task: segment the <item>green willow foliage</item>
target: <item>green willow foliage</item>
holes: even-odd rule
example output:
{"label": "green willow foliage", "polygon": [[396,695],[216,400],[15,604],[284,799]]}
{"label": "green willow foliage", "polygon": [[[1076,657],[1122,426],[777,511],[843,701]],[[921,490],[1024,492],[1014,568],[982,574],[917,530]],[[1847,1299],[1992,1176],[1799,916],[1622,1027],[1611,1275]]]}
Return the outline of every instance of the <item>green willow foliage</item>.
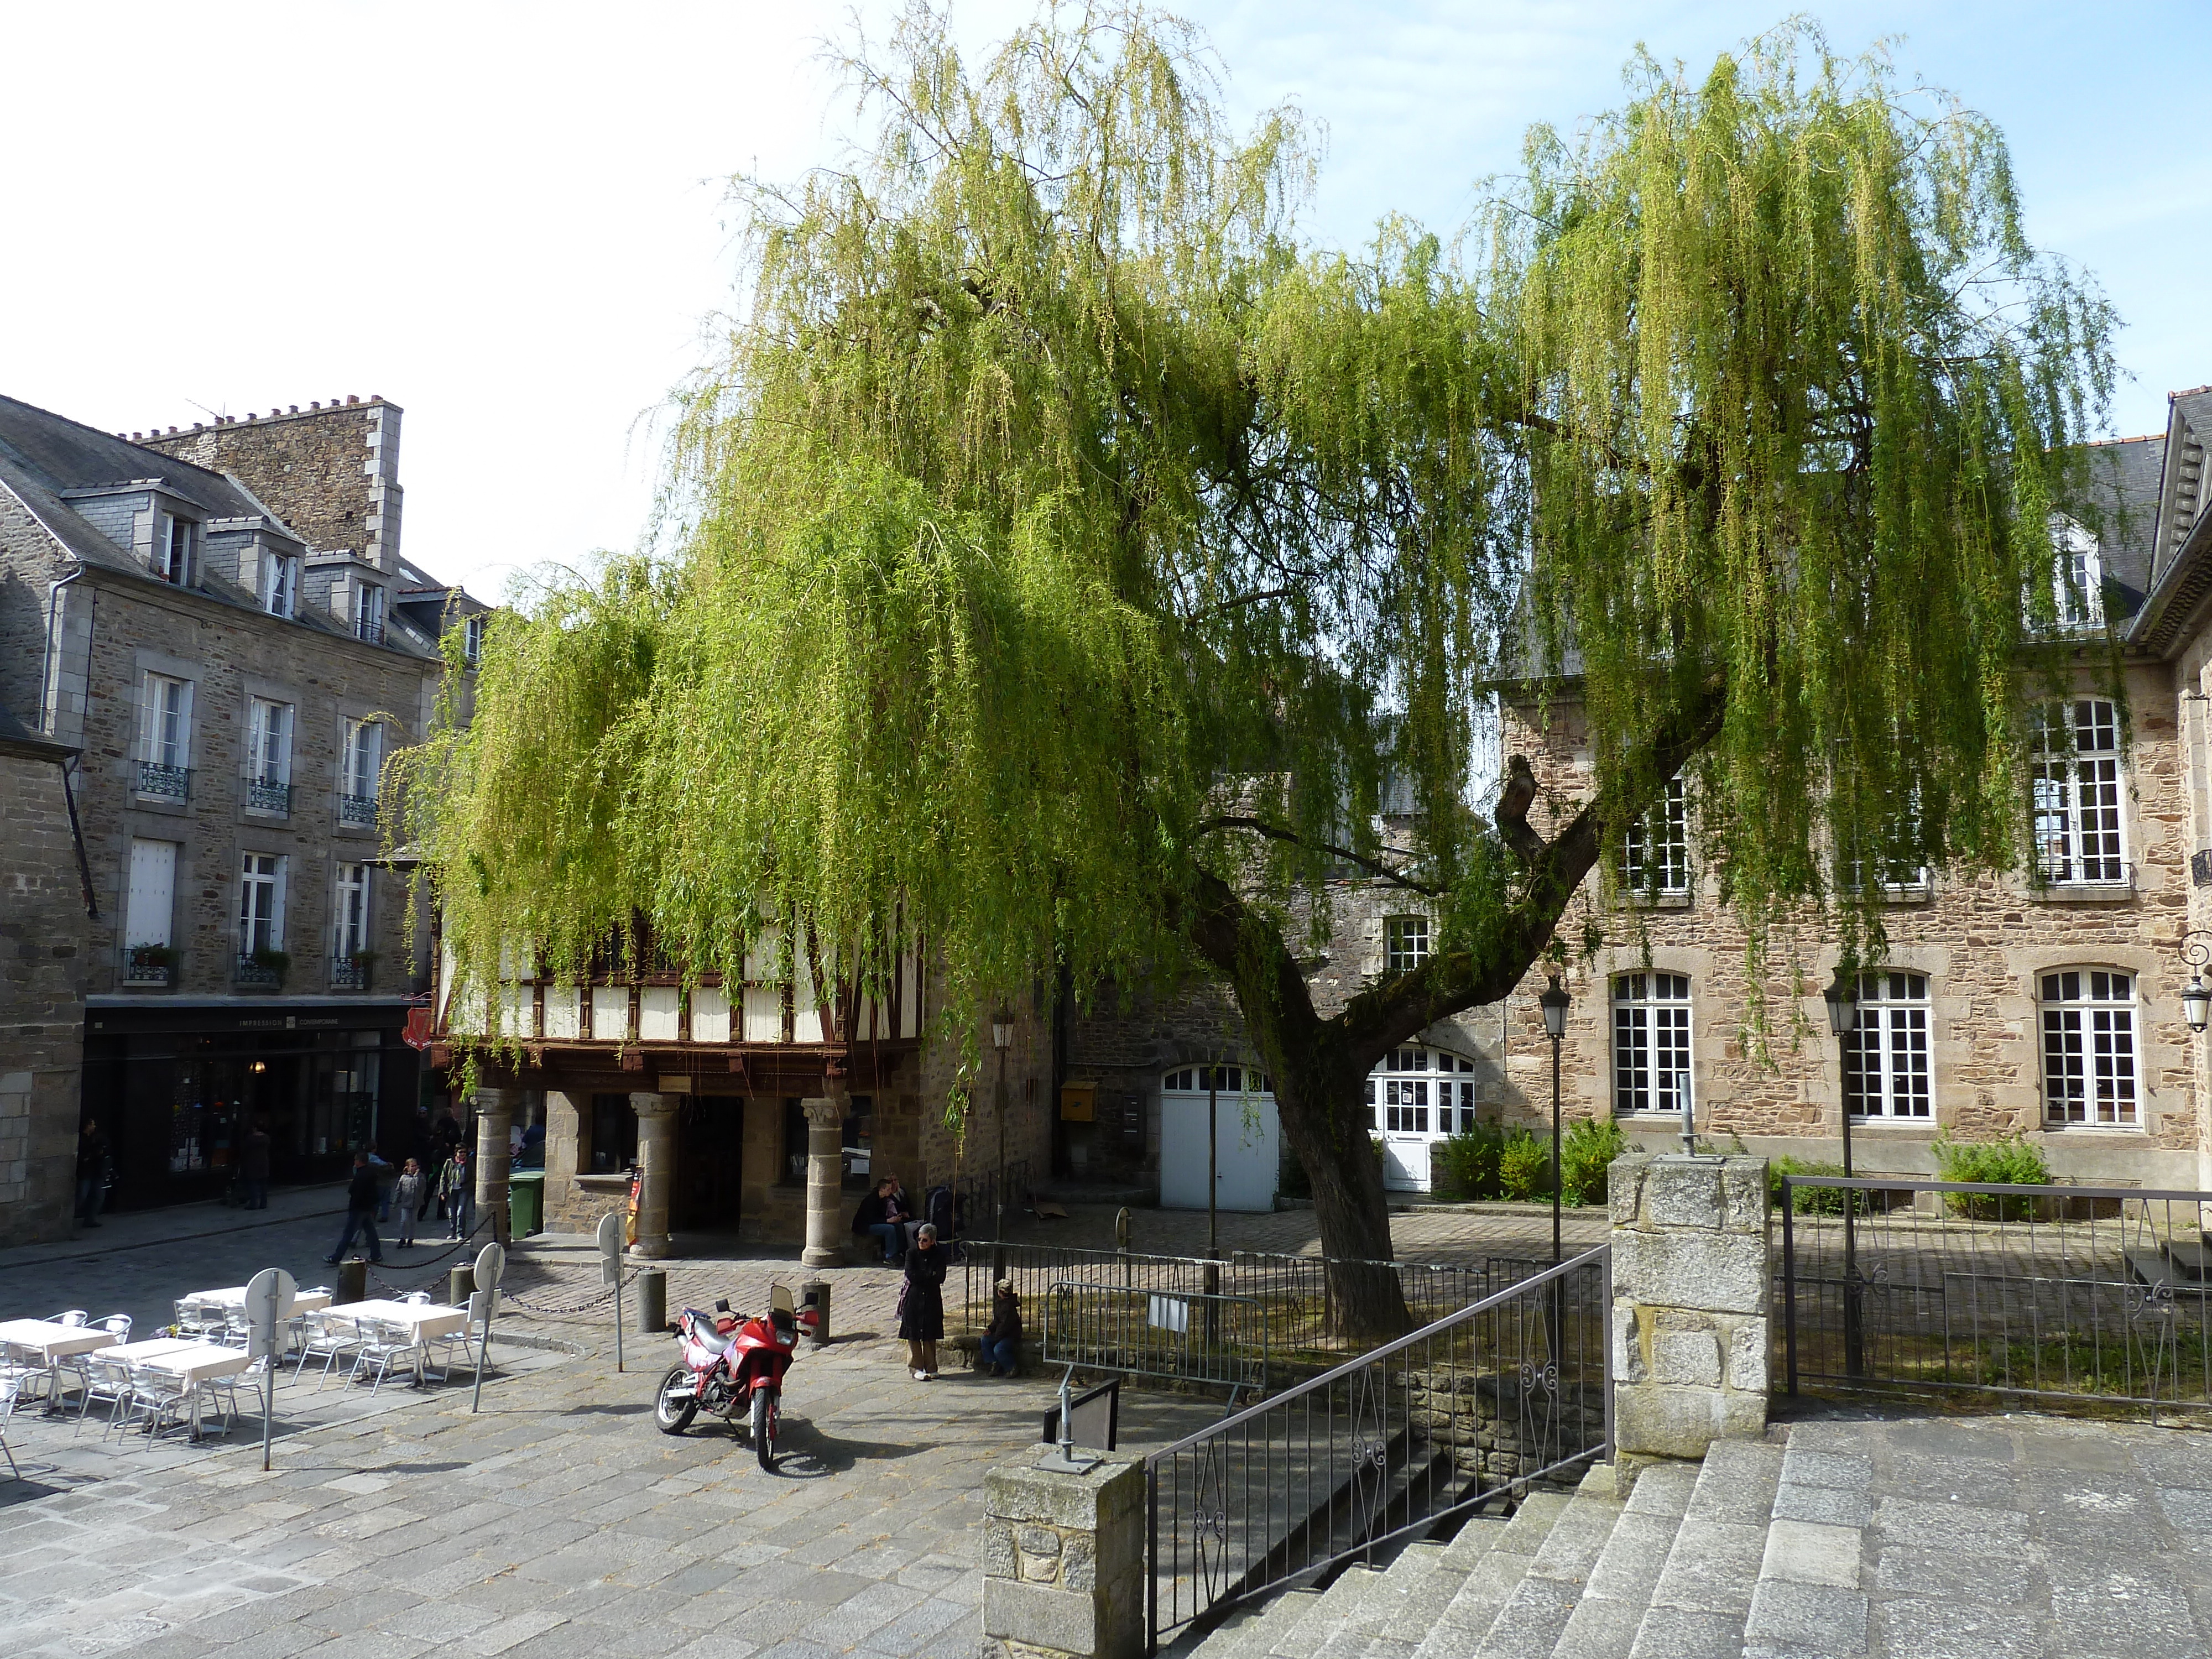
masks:
{"label": "green willow foliage", "polygon": [[[1205,963],[1232,979],[1292,1120],[1356,1146],[1358,1076],[1389,1042],[1517,983],[1599,852],[1567,848],[1544,878],[1466,799],[1486,701],[1500,680],[1547,663],[1580,674],[1609,845],[1662,786],[1660,757],[1711,739],[1698,775],[1704,830],[1747,916],[1836,896],[1826,848],[2004,864],[2019,842],[2024,628],[2051,621],[2048,509],[2111,382],[2102,304],[2026,243],[2001,141],[1985,122],[1786,29],[1691,85],[1641,62],[1628,107],[1571,143],[1540,131],[1521,181],[1457,244],[1391,218],[1358,254],[1316,248],[1298,229],[1316,145],[1293,109],[1228,131],[1207,58],[1187,26],[1139,9],[1043,15],[973,74],[921,7],[848,64],[871,137],[849,166],[781,189],[744,179],[746,302],[719,362],[679,396],[665,556],[559,582],[492,628],[474,698],[406,759],[409,811],[456,959],[477,972],[528,941],[568,972],[634,915],[690,969],[732,970],[764,927],[865,973],[890,937],[921,935],[954,976],[947,1030],[1058,966],[1081,988]],[[1423,889],[1443,928],[1420,1000],[1358,1000],[1344,1021],[1283,1024],[1262,952],[1200,937],[1224,882],[1275,939],[1326,933],[1328,878],[1366,860]],[[1395,778],[1420,808],[1411,849],[1380,843],[1376,806]]]}

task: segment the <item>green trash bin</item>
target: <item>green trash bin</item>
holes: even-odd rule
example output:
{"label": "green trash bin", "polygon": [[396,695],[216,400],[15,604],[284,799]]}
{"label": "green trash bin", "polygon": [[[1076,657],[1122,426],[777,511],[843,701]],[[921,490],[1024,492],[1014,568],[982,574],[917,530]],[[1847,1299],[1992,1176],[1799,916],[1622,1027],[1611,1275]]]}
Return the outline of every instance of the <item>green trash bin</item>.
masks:
{"label": "green trash bin", "polygon": [[519,1238],[539,1233],[543,1231],[544,1174],[541,1171],[515,1171],[509,1176],[511,1222],[513,1236]]}

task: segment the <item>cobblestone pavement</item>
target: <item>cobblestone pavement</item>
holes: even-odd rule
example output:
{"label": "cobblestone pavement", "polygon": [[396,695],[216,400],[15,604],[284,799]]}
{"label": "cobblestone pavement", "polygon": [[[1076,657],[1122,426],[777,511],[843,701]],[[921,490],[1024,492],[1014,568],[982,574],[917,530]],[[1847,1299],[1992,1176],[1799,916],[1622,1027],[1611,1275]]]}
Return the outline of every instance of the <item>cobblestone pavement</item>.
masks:
{"label": "cobblestone pavement", "polygon": [[[1548,1206],[1496,1203],[1476,1206],[1427,1206],[1395,1209],[1390,1218],[1396,1259],[1419,1261],[1470,1261],[1489,1255],[1549,1256],[1551,1221]],[[1311,1208],[1296,1208],[1269,1213],[1223,1213],[1218,1218],[1221,1249],[1320,1256],[1319,1228]],[[1070,1212],[1066,1220],[1010,1218],[1007,1237],[1013,1241],[1098,1249],[1113,1249],[1116,1204],[1074,1201],[1063,1205]],[[1189,1256],[1204,1255],[1208,1222],[1204,1212],[1139,1207],[1132,1210],[1130,1249],[1139,1253]],[[1566,1208],[1563,1212],[1562,1237],[1569,1250],[1603,1243],[1609,1215],[1603,1206]]]}
{"label": "cobblestone pavement", "polygon": [[1889,1418],[1839,1413],[1794,1422],[1766,1553],[1771,1568],[1779,1548],[1800,1568],[1773,1584],[1763,1572],[1753,1626],[1821,1633],[1744,1649],[1759,1659],[1796,1659],[1804,1653],[1870,1654],[1883,1659],[2074,1659],[2077,1656],[2127,1656],[2129,1659],[2201,1659],[2212,1650],[2212,1437],[2201,1431],[2020,1415],[1982,1419]]}

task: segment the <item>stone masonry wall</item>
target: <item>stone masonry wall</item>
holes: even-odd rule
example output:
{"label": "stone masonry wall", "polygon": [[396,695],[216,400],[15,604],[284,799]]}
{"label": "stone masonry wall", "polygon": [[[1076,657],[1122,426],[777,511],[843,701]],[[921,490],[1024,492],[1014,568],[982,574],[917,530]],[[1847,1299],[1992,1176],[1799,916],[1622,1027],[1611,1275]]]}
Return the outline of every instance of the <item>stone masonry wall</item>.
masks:
{"label": "stone masonry wall", "polygon": [[[2055,1176],[2075,1181],[2196,1187],[2203,1145],[2196,1048],[2177,1000],[2187,971],[2177,954],[2191,903],[2188,872],[2191,815],[2175,721],[2173,687],[2166,665],[2136,664],[2126,670],[2136,744],[2127,765],[2124,836],[2134,885],[2121,892],[2033,891],[2022,874],[1966,878],[1938,872],[1929,888],[1893,902],[1886,915],[1892,965],[1929,978],[1932,1117],[1921,1121],[1864,1122],[1853,1127],[1855,1164],[1863,1173],[1933,1175],[1929,1143],[1941,1128],[1964,1140],[2020,1132],[2041,1145]],[[1743,930],[1698,861],[1692,811],[1692,891],[1683,908],[1648,908],[1648,900],[1602,905],[1594,872],[1559,930],[1569,940],[1595,922],[1605,941],[1593,960],[1574,962],[1565,982],[1573,997],[1564,1057],[1565,1113],[1571,1118],[1609,1113],[1613,1100],[1612,976],[1646,967],[1691,978],[1692,1091],[1699,1133],[1765,1153],[1832,1162],[1839,1157],[1840,1064],[1820,994],[1832,977],[1836,954],[1810,921],[1771,939],[1765,989],[1770,1030],[1764,1055],[1745,1042],[1749,993]],[[2057,967],[2121,968],[2136,975],[2140,1127],[2045,1127],[2039,1038],[2039,975]],[[1594,781],[1580,710],[1556,702],[1542,730],[1527,707],[1506,710],[1504,751],[1528,756],[1542,793],[1530,823],[1547,834],[1586,799]],[[1534,971],[1504,1006],[1508,1115],[1532,1122],[1549,1116],[1550,1055],[1535,1001],[1545,975]],[[1645,1146],[1670,1144],[1678,1119],[1624,1116],[1622,1126]]]}
{"label": "stone masonry wall", "polygon": [[0,754],[0,1246],[68,1238],[71,1232],[79,1110],[88,927],[59,769],[55,762]]}
{"label": "stone masonry wall", "polygon": [[400,489],[397,481],[401,410],[375,396],[363,401],[351,397],[328,405],[199,425],[185,433],[149,434],[137,441],[204,468],[234,476],[316,550],[350,551],[388,569],[398,555]]}

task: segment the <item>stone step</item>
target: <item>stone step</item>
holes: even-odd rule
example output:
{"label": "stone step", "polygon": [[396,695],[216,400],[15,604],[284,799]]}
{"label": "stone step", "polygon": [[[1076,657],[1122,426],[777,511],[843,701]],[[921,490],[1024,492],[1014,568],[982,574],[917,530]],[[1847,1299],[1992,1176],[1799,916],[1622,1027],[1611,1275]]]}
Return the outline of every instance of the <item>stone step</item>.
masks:
{"label": "stone step", "polygon": [[1418,1640],[1391,1636],[1391,1628],[1403,1618],[1416,1595],[1427,1595],[1428,1621],[1448,1600],[1463,1575],[1454,1575],[1443,1565],[1445,1545],[1419,1540],[1402,1547],[1386,1569],[1378,1573],[1351,1617],[1317,1650],[1314,1659],[1407,1659]]}
{"label": "stone step", "polygon": [[1528,1494],[1513,1516],[1473,1562],[1462,1585],[1416,1646],[1418,1659],[1466,1659],[1488,1632],[1539,1553],[1552,1527],[1573,1500],[1565,1493],[1539,1492]]}
{"label": "stone step", "polygon": [[1679,1464],[1645,1469],[1613,1525],[1602,1553],[1590,1571],[1582,1596],[1560,1634],[1555,1651],[1565,1659],[1628,1659],[1699,1472],[1696,1465]]}
{"label": "stone step", "polygon": [[1403,1594],[1380,1632],[1382,1640],[1411,1651],[1438,1622],[1477,1560],[1504,1531],[1506,1517],[1480,1516],[1470,1518],[1455,1537],[1447,1543],[1415,1545],[1393,1564],[1392,1576],[1404,1575]]}
{"label": "stone step", "polygon": [[1866,1654],[1869,1638],[1869,1598],[1861,1589],[1866,1529],[1870,1522],[1872,1463],[1863,1453],[1815,1450],[1793,1433],[1784,1453],[1778,1486],[1745,1632],[1744,1659],[1794,1659],[1810,1650],[1838,1659]]}
{"label": "stone step", "polygon": [[1630,1650],[1630,1659],[1741,1659],[1745,1631],[1781,1477],[1784,1449],[1764,1441],[1719,1440],[1708,1450]]}
{"label": "stone step", "polygon": [[1543,1659],[1553,1654],[1623,1510],[1614,1493],[1614,1472],[1609,1465],[1593,1469],[1544,1535],[1543,1542],[1474,1650],[1478,1659]]}
{"label": "stone step", "polygon": [[1325,1643],[1353,1616],[1362,1601],[1384,1575],[1379,1571],[1356,1565],[1345,1570],[1304,1611],[1303,1615],[1279,1633],[1272,1651],[1274,1659],[1312,1659]]}

